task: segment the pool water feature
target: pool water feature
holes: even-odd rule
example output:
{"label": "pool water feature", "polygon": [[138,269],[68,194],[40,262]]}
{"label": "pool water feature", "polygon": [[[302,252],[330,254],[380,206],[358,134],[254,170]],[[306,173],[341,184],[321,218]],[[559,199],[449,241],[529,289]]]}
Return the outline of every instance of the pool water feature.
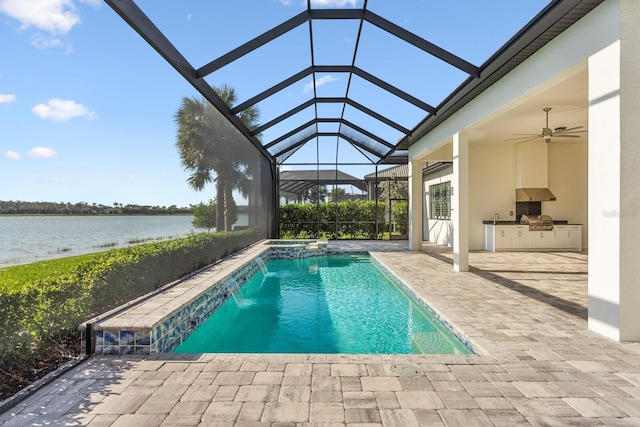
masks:
{"label": "pool water feature", "polygon": [[329,353],[404,354],[419,353],[442,354],[473,354],[444,325],[404,290],[395,284],[365,255],[331,255],[297,260],[270,260],[240,287],[229,285],[229,292],[233,292],[224,304],[187,337],[173,352],[181,353]]}

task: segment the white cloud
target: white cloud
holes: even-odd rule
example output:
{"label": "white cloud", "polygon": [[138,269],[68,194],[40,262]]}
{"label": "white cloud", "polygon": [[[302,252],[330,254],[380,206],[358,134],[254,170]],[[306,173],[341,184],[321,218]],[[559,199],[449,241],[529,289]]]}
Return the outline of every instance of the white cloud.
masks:
{"label": "white cloud", "polygon": [[54,37],[46,37],[39,34],[33,34],[31,38],[31,44],[37,48],[41,49],[58,48],[62,48],[67,47],[67,53],[70,53],[70,46],[68,46],[58,38]]}
{"label": "white cloud", "polygon": [[126,178],[128,179],[126,180],[133,181],[137,180],[137,175],[133,174],[128,174]]}
{"label": "white cloud", "polygon": [[56,121],[65,121],[77,117],[85,117],[89,119],[97,118],[95,114],[82,104],[78,104],[74,101],[70,100],[55,99],[51,99],[45,104],[39,104],[32,108],[32,112],[37,116],[44,119],[50,119]]}
{"label": "white cloud", "polygon": [[29,157],[40,158],[49,158],[53,157],[58,154],[55,150],[45,147],[35,147],[30,150],[27,154]]}
{"label": "white cloud", "polygon": [[4,13],[9,16],[19,21],[23,30],[32,27],[54,33],[64,34],[70,31],[72,27],[80,22],[80,17],[72,1],[68,0],[0,0],[0,12]]}
{"label": "white cloud", "polygon": [[343,7],[349,5],[355,8],[357,0],[311,0],[311,6],[330,7]]}
{"label": "white cloud", "polygon": [[[316,87],[317,88],[327,83],[333,82],[338,80],[339,79],[331,75],[327,75],[319,78],[315,79],[315,83]],[[311,81],[304,85],[303,92],[307,92],[312,91],[314,87],[313,85],[314,83],[312,79]]]}
{"label": "white cloud", "polygon": [[5,158],[13,160],[17,160],[21,158],[21,155],[17,152],[10,150],[8,150],[5,154]]}
{"label": "white cloud", "polygon": [[286,6],[290,5],[291,3],[292,5],[292,0],[277,0],[281,3]]}
{"label": "white cloud", "polygon": [[187,15],[187,20],[190,21],[191,21],[192,17],[192,15],[193,14],[189,13]]}
{"label": "white cloud", "polygon": [[15,101],[16,99],[16,95],[14,94],[4,94],[0,93],[0,104],[8,104]]}

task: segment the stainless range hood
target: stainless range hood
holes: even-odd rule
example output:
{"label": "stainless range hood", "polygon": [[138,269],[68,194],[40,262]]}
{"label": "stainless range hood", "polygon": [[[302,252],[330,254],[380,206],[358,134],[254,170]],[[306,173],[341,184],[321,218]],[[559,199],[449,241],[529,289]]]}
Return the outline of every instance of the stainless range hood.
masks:
{"label": "stainless range hood", "polygon": [[555,201],[556,199],[555,195],[547,188],[516,188],[516,202],[543,201]]}

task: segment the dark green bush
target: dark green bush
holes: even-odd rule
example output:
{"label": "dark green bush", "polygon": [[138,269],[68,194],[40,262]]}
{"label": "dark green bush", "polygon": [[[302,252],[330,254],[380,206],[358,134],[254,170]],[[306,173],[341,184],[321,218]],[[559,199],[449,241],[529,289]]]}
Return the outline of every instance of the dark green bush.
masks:
{"label": "dark green bush", "polygon": [[356,201],[345,201],[334,203],[310,204],[288,204],[280,207],[280,228],[281,238],[295,238],[299,239],[310,238],[337,239],[376,239],[376,208],[379,233],[384,232],[385,203],[370,201],[354,200]]}
{"label": "dark green bush", "polygon": [[408,230],[408,202],[394,202],[392,206],[392,213],[395,223],[395,231],[401,234],[407,234]]}
{"label": "dark green bush", "polygon": [[78,328],[82,322],[160,287],[257,241],[261,237],[253,230],[194,234],[184,238],[145,244],[106,251],[87,258],[79,258],[78,265],[69,272],[45,277],[23,283],[20,287],[15,281],[0,282],[0,367],[5,370],[35,356],[43,344]]}

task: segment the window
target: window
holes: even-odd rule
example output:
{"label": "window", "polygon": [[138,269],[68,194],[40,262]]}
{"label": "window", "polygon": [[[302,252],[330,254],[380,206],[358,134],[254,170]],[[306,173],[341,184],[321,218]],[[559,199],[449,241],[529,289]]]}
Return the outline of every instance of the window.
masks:
{"label": "window", "polygon": [[429,186],[430,204],[430,218],[440,220],[451,220],[451,181],[445,182]]}

